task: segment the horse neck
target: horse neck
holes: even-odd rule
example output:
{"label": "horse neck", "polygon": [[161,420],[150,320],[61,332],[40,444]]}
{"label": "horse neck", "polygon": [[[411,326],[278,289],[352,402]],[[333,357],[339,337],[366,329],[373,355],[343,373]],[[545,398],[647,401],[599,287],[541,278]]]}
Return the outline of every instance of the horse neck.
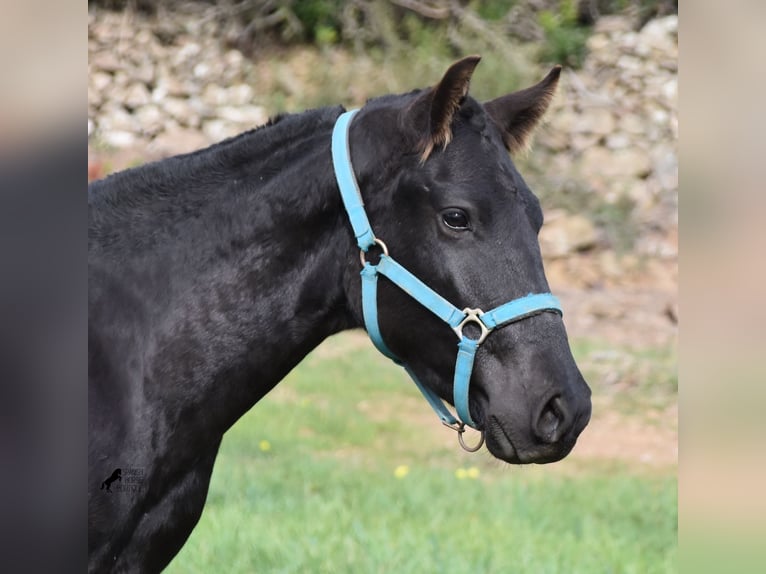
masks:
{"label": "horse neck", "polygon": [[92,254],[102,250],[96,260],[117,262],[121,288],[132,290],[144,311],[144,384],[154,385],[158,392],[190,400],[185,411],[191,417],[213,397],[219,411],[209,413],[212,424],[225,430],[287,374],[310,350],[331,334],[358,324],[349,308],[346,292],[355,251],[335,182],[329,149],[332,126],[340,110],[328,110],[303,117],[288,117],[271,126],[196,153],[134,170],[117,179],[112,189],[124,196],[115,205],[109,226],[92,225]]}

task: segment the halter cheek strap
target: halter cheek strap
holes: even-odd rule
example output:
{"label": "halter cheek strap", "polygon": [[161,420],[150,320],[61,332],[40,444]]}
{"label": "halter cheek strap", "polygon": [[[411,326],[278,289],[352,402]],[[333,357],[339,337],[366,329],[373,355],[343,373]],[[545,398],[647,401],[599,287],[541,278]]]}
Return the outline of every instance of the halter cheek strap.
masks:
{"label": "halter cheek strap", "polygon": [[[348,133],[351,120],[359,110],[352,110],[341,115],[335,123],[332,140],[333,164],[342,199],[361,252],[362,306],[366,329],[373,343],[380,352],[405,368],[425,398],[443,423],[458,432],[461,445],[467,450],[478,450],[482,443],[475,447],[467,447],[461,438],[465,425],[478,428],[471,416],[469,406],[470,383],[476,352],[483,341],[495,329],[546,311],[563,314],[558,299],[549,293],[530,294],[506,303],[487,312],[468,308],[460,310],[426,285],[390,256],[386,245],[374,235],[369,222],[351,162]],[[453,399],[458,418],[453,415],[435,392],[421,382],[409,366],[403,363],[386,345],[381,334],[378,320],[377,287],[379,275],[383,275],[452,328],[459,340],[453,385]],[[376,265],[366,261],[365,255],[376,244],[383,252]],[[464,327],[471,322],[480,328],[480,336],[475,339],[462,334]]]}

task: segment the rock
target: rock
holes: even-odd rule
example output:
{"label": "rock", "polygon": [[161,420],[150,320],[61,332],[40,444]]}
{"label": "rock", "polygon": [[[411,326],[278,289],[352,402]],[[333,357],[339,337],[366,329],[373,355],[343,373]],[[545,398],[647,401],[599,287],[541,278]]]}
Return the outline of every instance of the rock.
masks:
{"label": "rock", "polygon": [[174,66],[182,66],[187,62],[193,61],[197,59],[201,51],[200,45],[195,42],[189,41],[183,43],[180,49],[175,52],[171,60]]}
{"label": "rock", "polygon": [[632,148],[616,150],[613,154],[608,173],[615,176],[625,175],[628,177],[633,177],[642,178],[648,176],[651,172],[652,167],[650,158],[648,153],[642,149],[637,147],[630,147]]}
{"label": "rock", "polygon": [[90,84],[88,87],[88,102],[89,110],[94,110],[102,105],[104,99],[101,91],[97,90]]}
{"label": "rock", "polygon": [[303,89],[302,84],[293,72],[286,67],[280,67],[277,72],[277,85],[286,93],[290,95],[297,95],[302,93]]}
{"label": "rock", "polygon": [[255,97],[253,88],[246,84],[237,84],[226,89],[226,99],[229,104],[237,106],[251,105]]}
{"label": "rock", "polygon": [[155,74],[154,67],[150,61],[144,61],[133,70],[133,78],[137,81],[148,86],[154,84]]}
{"label": "rock", "polygon": [[606,141],[606,147],[612,150],[623,149],[629,147],[632,143],[631,139],[628,135],[624,133],[619,132],[614,134],[607,136]]}
{"label": "rock", "polygon": [[595,32],[598,33],[602,33],[612,36],[616,33],[624,33],[631,32],[633,28],[633,21],[620,15],[613,15],[611,16],[603,16],[596,21]]}
{"label": "rock", "polygon": [[118,132],[134,132],[138,127],[133,116],[119,105],[111,102],[104,105],[100,111],[100,116],[97,122],[99,131]]}
{"label": "rock", "polygon": [[[577,115],[570,107],[562,107],[554,112],[555,116],[555,121],[550,122],[554,127],[554,129],[565,133],[572,132],[577,121]],[[544,125],[543,128],[547,126]]]}
{"label": "rock", "polygon": [[164,116],[161,110],[157,105],[149,104],[138,109],[134,114],[141,132],[145,135],[153,136],[162,131],[164,124]]}
{"label": "rock", "polygon": [[89,76],[89,84],[97,91],[101,92],[107,89],[110,85],[112,81],[112,75],[102,72],[98,71]]}
{"label": "rock", "polygon": [[586,181],[594,177],[600,177],[604,169],[604,166],[611,161],[612,153],[604,147],[595,145],[591,145],[584,148],[580,161],[580,170],[583,177]]}
{"label": "rock", "polygon": [[224,62],[226,67],[233,68],[239,68],[243,65],[244,58],[243,54],[238,50],[228,50],[224,55]]}
{"label": "rock", "polygon": [[242,106],[238,107],[226,106],[217,109],[217,117],[230,122],[244,125],[248,127],[252,127],[263,124],[268,120],[268,116],[263,108],[258,106]]}
{"label": "rock", "polygon": [[604,136],[613,132],[616,124],[611,110],[603,108],[595,108],[588,110],[578,118],[574,126],[574,131],[581,133],[591,134],[595,134],[600,136]]}
{"label": "rock", "polygon": [[137,44],[143,48],[145,48],[151,43],[155,42],[155,38],[154,34],[147,29],[141,29],[136,33],[134,37]]}
{"label": "rock", "polygon": [[574,133],[572,135],[570,144],[572,149],[577,152],[582,152],[596,146],[601,138],[599,135]]}
{"label": "rock", "polygon": [[662,94],[666,101],[669,107],[675,109],[677,105],[678,91],[678,85],[677,76],[672,78],[668,78],[662,86],[661,89]]}
{"label": "rock", "polygon": [[204,80],[208,79],[212,71],[212,67],[208,63],[204,62],[200,62],[194,66],[193,71],[194,77],[200,80]]}
{"label": "rock", "polygon": [[619,69],[620,67],[622,73],[635,74],[640,73],[643,69],[643,65],[641,60],[633,56],[627,55],[622,55],[617,61],[617,65]]}
{"label": "rock", "polygon": [[203,123],[202,128],[203,133],[210,141],[217,142],[237,135],[241,131],[237,126],[233,125],[229,122],[222,120],[208,120]]}
{"label": "rock", "polygon": [[206,104],[200,97],[191,96],[187,100],[189,105],[194,113],[198,114],[201,119],[217,119],[217,107]]}
{"label": "rock", "polygon": [[228,93],[226,89],[214,84],[209,84],[202,90],[201,97],[202,101],[209,106],[214,107],[223,106],[227,104]]}
{"label": "rock", "polygon": [[652,157],[653,175],[657,180],[661,190],[666,191],[678,189],[678,159],[674,150],[669,146],[659,146],[652,151]]}
{"label": "rock", "polygon": [[581,170],[585,177],[618,178],[642,178],[648,176],[652,168],[650,157],[648,153],[637,147],[633,147],[611,151],[601,146],[595,146],[585,150],[581,160]]}
{"label": "rock", "polygon": [[123,69],[123,65],[120,60],[113,51],[100,51],[89,58],[89,63],[93,69],[103,72],[112,73],[119,71]]}
{"label": "rock", "polygon": [[549,217],[540,232],[539,237],[542,252],[544,256],[552,258],[565,256],[572,253],[589,249],[598,242],[598,234],[594,225],[585,216],[577,214],[571,215],[561,213],[554,217]]}
{"label": "rock", "polygon": [[639,41],[635,49],[634,53],[638,56],[645,59],[651,56],[652,50],[650,46],[644,43]]}
{"label": "rock", "polygon": [[114,131],[104,131],[100,132],[99,137],[106,145],[117,148],[123,148],[133,146],[137,139],[134,133],[126,131],[121,131],[118,130]]}
{"label": "rock", "polygon": [[[128,85],[130,84],[131,80],[130,76],[124,71],[117,71],[113,76],[112,81],[112,85],[115,87],[123,88],[127,89]],[[125,89],[119,93],[124,94]]]}
{"label": "rock", "polygon": [[183,83],[176,78],[175,76],[169,75],[169,72],[165,72],[156,82],[156,86],[152,94],[152,98],[157,101],[167,96],[174,97],[186,97],[188,93]]}
{"label": "rock", "polygon": [[586,46],[590,53],[597,53],[611,46],[611,41],[607,35],[602,33],[592,35],[587,41]]}
{"label": "rock", "polygon": [[620,36],[619,41],[619,50],[624,53],[636,54],[639,47],[640,46],[639,37],[635,32],[630,31],[625,33]]}
{"label": "rock", "polygon": [[542,146],[553,152],[563,152],[570,146],[570,138],[567,133],[559,129],[546,129],[546,126],[543,126],[535,138],[535,144]]}
{"label": "rock", "polygon": [[623,273],[623,269],[620,260],[612,249],[607,249],[601,253],[598,257],[602,275],[613,280],[619,278]]}
{"label": "rock", "polygon": [[635,113],[629,113],[621,116],[618,123],[618,128],[622,131],[634,136],[643,136],[645,133],[646,120],[644,120]]}
{"label": "rock", "polygon": [[652,258],[669,259],[673,259],[677,257],[678,253],[678,247],[676,238],[668,238],[655,233],[650,233],[641,237],[637,240],[635,248],[637,252]]}
{"label": "rock", "polygon": [[662,127],[669,127],[670,114],[666,110],[659,107],[653,106],[649,112],[651,121],[657,126]]}
{"label": "rock", "polygon": [[625,309],[612,304],[612,301],[604,299],[595,299],[583,305],[582,312],[593,315],[601,319],[609,319],[614,320],[619,319],[625,315]]}
{"label": "rock", "polygon": [[148,149],[150,153],[162,156],[168,156],[191,152],[205,147],[211,143],[199,130],[183,128],[176,126],[165,130],[160,134],[149,144]]}
{"label": "rock", "polygon": [[123,104],[129,109],[135,109],[148,104],[151,102],[151,94],[145,85],[141,83],[135,83],[127,90]]}
{"label": "rock", "polygon": [[186,97],[199,96],[202,90],[203,85],[205,85],[204,82],[199,82],[194,79],[190,79],[183,83],[183,93],[182,95]]}
{"label": "rock", "polygon": [[161,101],[160,105],[165,112],[178,121],[179,124],[194,128],[199,128],[201,124],[201,118],[199,113],[193,109],[189,102],[185,99],[168,97]]}
{"label": "rock", "polygon": [[153,33],[160,44],[165,45],[170,45],[174,42],[180,31],[175,24],[167,19],[157,19],[154,26]]}
{"label": "rock", "polygon": [[640,32],[640,42],[649,47],[653,50],[662,53],[666,53],[672,51],[677,44],[677,39],[678,19],[676,15],[650,20],[643,28]]}
{"label": "rock", "polygon": [[645,211],[651,208],[654,203],[654,195],[650,187],[645,180],[635,179],[628,179],[621,187],[619,191],[621,195],[627,196],[635,206],[635,209],[641,212]]}

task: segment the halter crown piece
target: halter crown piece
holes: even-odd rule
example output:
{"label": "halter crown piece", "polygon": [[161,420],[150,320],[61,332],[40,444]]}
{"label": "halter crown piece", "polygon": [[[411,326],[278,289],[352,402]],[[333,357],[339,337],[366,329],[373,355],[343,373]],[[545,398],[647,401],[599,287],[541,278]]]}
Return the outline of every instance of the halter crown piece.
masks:
{"label": "halter crown piece", "polygon": [[[332,151],[333,165],[342,200],[361,251],[362,305],[366,330],[377,349],[406,370],[444,425],[457,431],[460,445],[468,451],[478,450],[483,443],[484,434],[482,429],[481,441],[474,447],[467,446],[461,437],[466,425],[480,431],[471,417],[469,407],[469,390],[475,355],[479,346],[495,328],[547,311],[563,314],[558,299],[550,293],[531,294],[511,301],[486,312],[468,308],[460,310],[426,285],[391,257],[384,242],[375,237],[369,222],[351,162],[348,133],[352,119],[359,110],[351,110],[340,115],[335,124],[332,137]],[[451,327],[459,339],[453,389],[454,404],[459,419],[453,415],[434,391],[424,385],[410,368],[387,348],[380,331],[377,314],[377,281],[380,274],[384,275],[391,281]],[[375,266],[365,259],[365,253],[376,244],[383,252]],[[481,333],[476,340],[463,334],[463,328],[469,323],[477,324]]]}

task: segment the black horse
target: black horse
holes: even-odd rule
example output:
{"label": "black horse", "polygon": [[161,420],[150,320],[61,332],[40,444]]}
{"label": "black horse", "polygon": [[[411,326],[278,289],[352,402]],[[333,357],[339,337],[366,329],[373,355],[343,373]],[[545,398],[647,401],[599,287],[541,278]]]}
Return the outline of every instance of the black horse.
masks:
{"label": "black horse", "polygon": [[[267,125],[199,151],[118,173],[89,186],[89,571],[156,572],[164,568],[183,545],[202,513],[214,461],[224,432],[270,390],[311,350],[332,333],[362,326],[359,250],[340,197],[331,159],[331,134],[342,107],[330,107],[276,118]],[[537,85],[482,104],[468,96],[468,83],[479,58],[470,57],[453,64],[436,87],[370,100],[352,120],[349,139],[353,164],[372,227],[400,263],[454,305],[488,309],[527,294],[548,292],[537,236],[544,218],[538,201],[519,175],[508,155],[522,148],[548,106],[557,85],[559,67]],[[562,320],[556,313],[542,313],[496,330],[479,349],[470,385],[469,410],[493,456],[513,464],[552,462],[567,455],[590,418],[590,391],[573,360]],[[383,277],[377,294],[381,331],[387,346],[435,393],[451,403],[456,340],[452,329]],[[106,497],[97,487],[119,460],[144,470],[140,491]]]}

